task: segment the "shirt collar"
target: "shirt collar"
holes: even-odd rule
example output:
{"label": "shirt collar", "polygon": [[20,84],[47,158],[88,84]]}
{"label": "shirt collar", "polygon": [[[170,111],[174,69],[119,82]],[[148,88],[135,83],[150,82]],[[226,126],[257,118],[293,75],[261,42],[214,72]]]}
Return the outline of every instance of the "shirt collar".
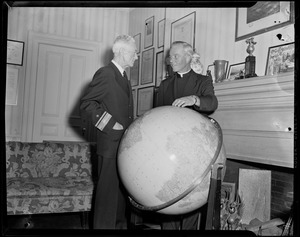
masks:
{"label": "shirt collar", "polygon": [[116,61],[112,60],[110,61],[117,67],[123,77],[124,70],[125,71]]}
{"label": "shirt collar", "polygon": [[181,73],[177,72],[180,76],[181,77],[183,77],[183,75],[188,73],[192,70],[191,69],[186,72]]}

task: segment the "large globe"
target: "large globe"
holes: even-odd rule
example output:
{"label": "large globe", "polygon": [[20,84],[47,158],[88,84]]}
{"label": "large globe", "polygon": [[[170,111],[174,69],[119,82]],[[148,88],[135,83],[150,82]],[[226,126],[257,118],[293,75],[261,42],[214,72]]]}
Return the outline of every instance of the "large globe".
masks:
{"label": "large globe", "polygon": [[[148,111],[134,121],[125,132],[120,144],[117,163],[120,177],[129,194],[132,203],[137,207],[143,210],[150,210],[165,214],[183,214],[193,211],[207,203],[210,182],[211,168],[214,163],[221,163],[225,168],[225,163],[226,159],[224,146],[222,144],[222,136],[221,129],[215,121],[191,109],[171,106],[162,106]],[[224,167],[222,172],[225,173]]]}

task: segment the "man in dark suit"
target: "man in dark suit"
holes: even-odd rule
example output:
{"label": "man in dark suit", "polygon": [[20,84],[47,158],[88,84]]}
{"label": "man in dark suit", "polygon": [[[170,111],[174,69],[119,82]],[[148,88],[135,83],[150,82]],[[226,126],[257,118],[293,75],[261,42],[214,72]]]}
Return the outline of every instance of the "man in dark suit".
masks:
{"label": "man in dark suit", "polygon": [[218,105],[217,99],[215,95],[211,77],[205,76],[194,72],[191,68],[191,62],[194,54],[192,46],[185,42],[177,41],[172,43],[169,54],[169,61],[174,73],[160,83],[158,91],[156,106],[169,105],[184,107],[190,106],[189,107],[202,113],[210,114],[216,110]]}
{"label": "man in dark suit", "polygon": [[[169,77],[162,81],[159,87],[157,97],[156,106],[171,105],[181,107],[188,107],[201,113],[209,115],[217,109],[218,103],[217,99],[215,95],[211,77],[202,75],[193,71],[191,68],[191,64],[193,57],[195,54],[191,45],[185,42],[177,41],[172,43],[169,54],[169,62],[173,71]],[[166,217],[162,224],[163,229],[196,229],[197,225],[198,211],[182,216],[172,216]],[[182,228],[180,224],[182,221]]]}
{"label": "man in dark suit", "polygon": [[127,229],[127,221],[125,213],[126,207],[126,201],[118,175],[117,170],[117,152],[120,141],[124,132],[133,120],[133,106],[132,89],[125,72],[125,68],[133,66],[134,62],[137,58],[135,41],[131,36],[123,35],[117,37],[113,45],[112,50],[114,54],[113,60],[106,66],[99,69],[95,74],[84,95],[81,100],[80,108],[91,120],[97,130],[97,153],[99,158],[98,163],[98,182],[96,188],[96,193],[94,211],[94,229]]}

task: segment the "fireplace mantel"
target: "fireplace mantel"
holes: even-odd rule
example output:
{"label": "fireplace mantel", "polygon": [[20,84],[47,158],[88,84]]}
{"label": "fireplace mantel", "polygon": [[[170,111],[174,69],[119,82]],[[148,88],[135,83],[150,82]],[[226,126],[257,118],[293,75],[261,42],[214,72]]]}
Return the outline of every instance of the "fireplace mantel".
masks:
{"label": "fireplace mantel", "polygon": [[285,73],[274,76],[263,76],[219,83],[214,84],[215,91],[219,104],[217,111],[211,117],[215,119],[220,125],[222,129],[224,142],[227,158],[287,167],[294,168],[294,72],[289,73]]}

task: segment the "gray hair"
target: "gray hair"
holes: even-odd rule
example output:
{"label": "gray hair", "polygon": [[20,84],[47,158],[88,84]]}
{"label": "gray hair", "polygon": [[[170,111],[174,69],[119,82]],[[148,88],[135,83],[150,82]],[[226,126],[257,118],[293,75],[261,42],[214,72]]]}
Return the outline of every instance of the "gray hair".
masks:
{"label": "gray hair", "polygon": [[121,48],[122,48],[126,45],[131,44],[129,43],[135,44],[135,41],[133,37],[128,35],[121,35],[117,37],[114,42],[112,49],[113,53],[115,54],[119,52]]}
{"label": "gray hair", "polygon": [[174,41],[173,43],[172,41],[171,47],[172,49],[172,46],[177,45],[182,45],[186,53],[190,55],[191,57],[194,53],[193,47],[188,43],[183,41]]}

